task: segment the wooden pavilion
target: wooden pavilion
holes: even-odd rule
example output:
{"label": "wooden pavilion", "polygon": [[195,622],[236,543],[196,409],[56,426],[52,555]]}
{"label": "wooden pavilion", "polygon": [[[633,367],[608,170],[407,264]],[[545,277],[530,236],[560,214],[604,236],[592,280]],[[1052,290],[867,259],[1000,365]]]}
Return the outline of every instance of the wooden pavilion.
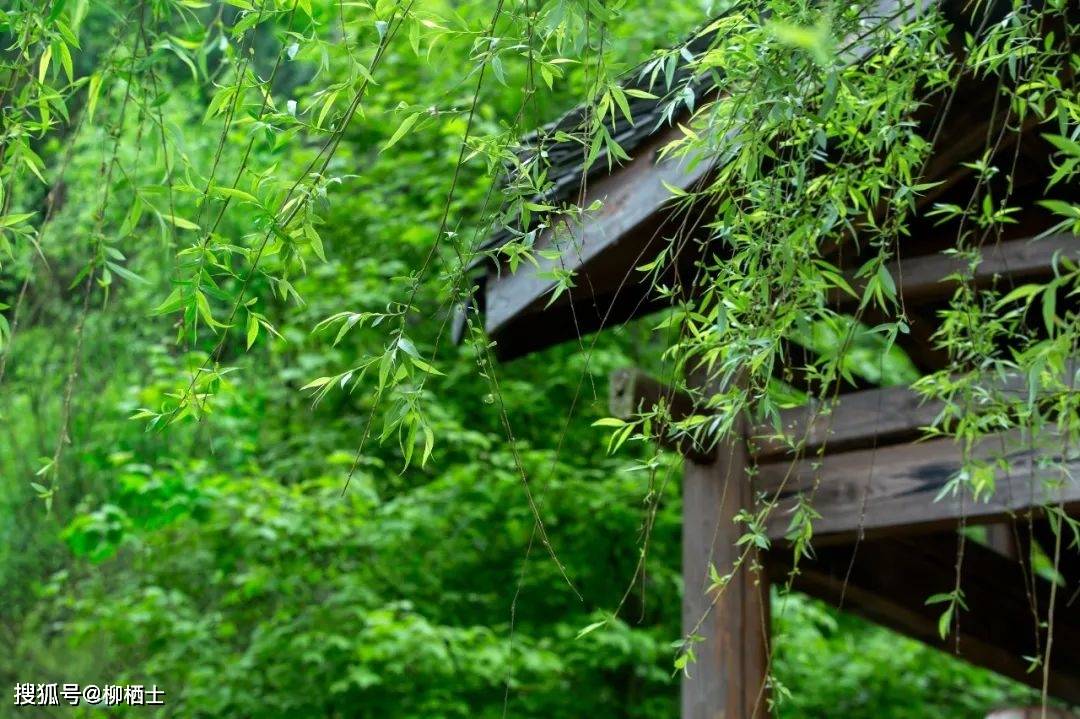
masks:
{"label": "wooden pavilion", "polygon": [[[742,567],[709,612],[707,566],[732,567],[741,530],[732,520],[739,510],[753,505],[756,492],[777,488],[791,471],[781,502],[786,508],[816,479],[815,557],[801,562],[795,588],[1024,683],[1041,686],[1041,672],[1029,673],[1029,660],[1045,643],[1045,631],[1032,616],[1046,617],[1051,585],[1027,567],[1031,541],[1052,553],[1053,533],[1036,508],[1060,501],[1070,513],[1080,512],[1080,457],[1067,457],[1070,480],[1049,492],[1039,454],[1059,452],[1060,448],[1023,446],[1010,434],[993,438],[979,452],[1009,452],[1011,470],[996,477],[996,493],[987,503],[937,495],[961,465],[960,449],[950,439],[914,442],[942,409],[905,387],[851,387],[841,395],[827,418],[806,407],[784,411],[783,424],[808,438],[800,460],[775,443],[758,439],[775,431],[750,427],[722,440],[706,457],[688,450],[683,479],[683,621],[687,631],[706,613],[695,665],[681,692],[683,719],[747,719],[767,715],[761,697],[768,657],[768,588],[760,576]],[[501,260],[484,265],[474,297],[497,356],[508,360],[662,308],[637,266],[656,254],[675,232],[694,232],[693,220],[673,206],[671,187],[690,190],[710,175],[716,161],[657,160],[658,151],[682,133],[677,122],[658,122],[659,104],[636,98],[631,107],[635,122],[622,122],[613,135],[632,158],[611,170],[603,160],[586,172],[579,143],[560,143],[545,147],[553,189],[542,199],[549,203],[602,204],[598,211],[538,232],[534,245],[539,251],[560,242],[561,256],[513,271]],[[1019,154],[1013,196],[1024,212],[985,253],[974,282],[1019,282],[1050,277],[1057,254],[1080,258],[1080,239],[1068,234],[1046,234],[1056,220],[1038,205],[1054,152],[1037,127],[1023,127],[996,150]],[[931,340],[937,311],[946,306],[955,286],[956,260],[943,253],[952,239],[920,215],[900,245],[892,276],[903,278],[901,291],[912,327],[898,342],[921,372],[947,368],[947,359]],[[988,133],[995,131],[995,89],[987,79],[964,78],[938,136],[924,180],[941,183],[920,200],[920,209],[970,196],[975,179],[969,162],[982,155]],[[1059,594],[1048,692],[1066,702],[1080,704],[1080,553],[1063,552],[1059,571],[1068,585]],[[664,401],[676,417],[694,412],[691,399],[632,369],[612,377],[613,406],[627,412]],[[939,637],[940,607],[926,605],[926,598],[955,586],[960,523],[987,525],[986,542],[967,541],[961,570],[967,608],[957,625],[959,636]],[[786,579],[793,557],[784,540],[789,516],[775,511],[767,529],[774,548],[758,559],[770,578]],[[904,0],[882,0],[868,19],[892,23],[914,11]],[[576,273],[574,287],[551,301],[556,267]],[[691,246],[672,262],[671,272],[692,268],[700,254]],[[1026,392],[1023,378],[995,378],[1005,391]],[[584,111],[578,109],[558,122],[559,129],[580,126]],[[928,123],[938,114],[940,100],[929,100],[920,122]],[[855,254],[835,263],[855,269],[866,260]],[[784,377],[798,386],[799,370],[793,366]],[[1064,199],[1076,201],[1077,188],[1064,188]],[[491,239],[491,248],[508,239],[505,232]],[[752,483],[744,469],[756,464]]]}

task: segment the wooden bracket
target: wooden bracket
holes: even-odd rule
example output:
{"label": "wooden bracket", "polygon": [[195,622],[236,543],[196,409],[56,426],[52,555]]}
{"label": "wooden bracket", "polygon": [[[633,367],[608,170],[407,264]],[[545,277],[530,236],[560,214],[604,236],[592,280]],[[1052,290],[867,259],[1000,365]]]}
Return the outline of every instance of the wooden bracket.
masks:
{"label": "wooden bracket", "polygon": [[[614,417],[627,420],[642,412],[649,412],[662,406],[666,409],[667,417],[673,422],[678,422],[694,414],[695,410],[693,399],[688,393],[665,384],[645,373],[635,369],[621,369],[611,373],[609,387],[609,410]],[[677,438],[670,436],[666,427],[658,427],[658,438],[662,446],[680,453],[685,457],[699,464],[710,464],[714,459],[715,453],[697,445],[687,438]]]}

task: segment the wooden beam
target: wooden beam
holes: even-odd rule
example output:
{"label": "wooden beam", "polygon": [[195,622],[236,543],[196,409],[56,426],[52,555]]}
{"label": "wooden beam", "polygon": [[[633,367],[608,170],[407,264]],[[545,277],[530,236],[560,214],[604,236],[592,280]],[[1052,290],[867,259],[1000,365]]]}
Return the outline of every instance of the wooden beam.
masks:
{"label": "wooden beam", "polygon": [[[974,173],[974,168],[962,162],[981,156],[986,149],[987,138],[999,135],[1007,114],[994,112],[993,105],[997,96],[997,91],[975,93],[975,98],[968,97],[972,88],[968,88],[968,93],[960,93],[954,101],[952,111],[946,125],[941,131],[923,174],[924,181],[937,181],[936,185],[929,188],[916,199],[916,206],[920,211],[942,196],[951,188]],[[1020,138],[1038,126],[1036,118],[1028,117],[1018,132],[1005,132],[996,144],[991,159],[1005,157]],[[967,78],[969,83],[977,88],[992,80],[983,77]],[[970,105],[959,111],[957,105],[961,103]],[[940,115],[935,111],[932,116],[936,119]]]}
{"label": "wooden beam", "polygon": [[[973,278],[976,287],[986,287],[997,277],[1008,277],[1019,280],[1052,274],[1054,256],[1058,254],[1074,259],[1080,259],[1080,240],[1068,233],[1059,233],[1042,238],[1028,238],[989,244],[982,250],[983,260],[975,270]],[[935,254],[907,258],[889,263],[887,267],[906,303],[916,306],[928,302],[947,299],[959,284],[954,276],[966,270],[967,262],[954,256]],[[835,289],[829,299],[839,307],[850,307],[858,304],[858,298]],[[866,282],[849,272],[845,278],[860,296]]]}
{"label": "wooden beam", "polygon": [[577,278],[582,287],[569,290],[565,304],[562,299],[550,307],[518,318],[504,326],[497,335],[489,336],[495,341],[494,352],[501,361],[508,361],[544,349],[560,342],[577,340],[582,347],[590,347],[593,341],[586,338],[590,333],[620,325],[635,318],[670,306],[667,301],[656,297],[649,283],[644,277],[626,281],[616,292],[591,292],[603,283],[587,270]]}
{"label": "wooden beam", "polygon": [[[953,591],[957,578],[958,536],[954,531],[915,537],[868,540],[856,545],[819,547],[813,560],[801,560],[793,586],[842,609],[853,611],[887,627],[1032,686],[1041,687],[1042,671],[1029,672],[1026,657],[1039,655],[1045,648],[1045,629],[1037,624],[1048,616],[1049,582],[1036,577],[1032,601],[1026,590],[1022,564],[969,540],[964,545],[960,582],[968,609],[961,611],[953,635],[943,640],[937,629],[943,605],[925,603],[931,595]],[[1050,694],[1068,701],[1080,703],[1080,613],[1067,610],[1060,594],[1055,613],[1054,648],[1051,655]],[[791,550],[777,549],[766,558],[774,581],[785,581],[791,566]]]}
{"label": "wooden beam", "polygon": [[683,136],[682,130],[676,127],[661,130],[646,144],[636,150],[633,159],[610,174],[590,183],[581,206],[588,207],[597,202],[602,204],[598,211],[584,214],[580,222],[565,220],[543,231],[536,240],[536,251],[559,249],[560,257],[537,257],[538,267],[525,267],[514,274],[503,268],[498,276],[489,277],[486,284],[485,321],[487,331],[494,336],[518,316],[533,308],[541,310],[546,297],[557,285],[550,273],[559,269],[578,270],[629,237],[636,229],[649,223],[673,198],[668,186],[689,190],[711,170],[712,161],[686,158],[668,158],[656,161],[660,149]]}
{"label": "wooden beam", "polygon": [[[688,393],[666,384],[639,370],[631,369],[620,369],[611,374],[609,380],[609,410],[613,417],[628,420],[638,414],[651,412],[663,407],[670,421],[678,422],[694,414],[693,398]],[[670,435],[667,427],[657,424],[656,430],[660,444],[666,448],[675,451],[700,464],[709,464],[715,453],[696,446],[688,438],[676,439]]]}
{"label": "wooden beam", "polygon": [[[561,219],[540,232],[535,245],[538,250],[559,250],[560,257],[538,257],[539,267],[523,266],[519,272],[510,272],[505,262],[487,272],[482,301],[487,332],[496,342],[495,353],[502,358],[510,358],[654,311],[659,306],[648,287],[634,287],[633,267],[653,258],[663,245],[662,234],[690,237],[707,217],[673,217],[672,198],[664,183],[686,190],[703,180],[724,157],[670,158],[657,162],[658,150],[683,134],[679,127],[667,127],[630,151],[634,158],[608,174],[588,181],[580,205],[586,208],[599,200],[601,209],[574,219]],[[959,163],[979,153],[991,128],[988,111],[996,90],[982,78],[967,78],[962,84],[965,91],[955,98],[948,126],[940,133],[926,177],[946,181],[919,201],[924,204],[950,184],[971,173]],[[867,21],[891,26],[905,21],[939,3],[910,3],[881,0],[867,14]],[[932,297],[951,291],[951,284],[940,280],[955,268],[949,259],[937,255],[903,260],[915,274],[923,261],[949,269],[926,284],[912,283],[913,302],[919,302],[920,287],[928,287]],[[942,357],[918,331],[899,339],[901,346],[913,353],[923,370],[939,367]],[[580,282],[574,293],[565,293],[553,307],[546,307],[546,301],[557,284],[553,274],[559,271],[575,272]],[[857,64],[875,49],[862,39],[866,27],[842,43],[850,46],[843,61]],[[1004,243],[988,249],[989,257],[981,272],[991,274],[1000,248],[1016,243]],[[940,248],[947,238],[944,234],[919,240],[918,246]],[[845,243],[835,242],[822,249],[824,256],[832,257]],[[1003,265],[1005,272],[1025,272],[1023,255],[1019,266]],[[851,307],[852,300],[838,292],[830,298]],[[1000,152],[1018,137],[1018,133],[1006,133]],[[1048,268],[1045,256],[1036,259],[1039,271]],[[949,16],[966,17],[965,12],[953,7]],[[933,102],[927,102],[927,117],[935,117]],[[536,321],[553,314],[555,321]],[[1059,235],[1055,243],[1069,239]],[[569,179],[578,184],[582,177]]]}
{"label": "wooden beam", "polygon": [[1026,555],[1031,552],[1025,552],[1024,539],[1024,529],[1019,526],[1020,522],[1019,518],[1011,518],[1003,521],[991,523],[985,526],[985,540],[984,545],[1001,555],[1012,560],[1028,562]]}
{"label": "wooden beam", "polygon": [[741,427],[719,443],[712,464],[685,463],[683,493],[683,564],[684,592],[682,617],[684,634],[698,634],[703,640],[693,646],[697,661],[689,667],[689,676],[682,680],[681,719],[764,719],[769,715],[766,690],[769,620],[769,590],[764,571],[759,571],[756,553],[742,563],[719,594],[709,592],[711,565],[722,575],[732,571],[744,547],[735,544],[745,529],[733,519],[739,511],[753,506],[753,492],[747,469],[747,452]]}
{"label": "wooden beam", "polygon": [[[829,453],[833,453],[874,446],[880,447],[919,438],[945,408],[945,403],[936,400],[926,401],[908,386],[895,386],[842,394],[835,403],[817,404],[780,411],[779,429],[768,425],[758,425],[751,433],[751,450],[758,462],[770,462],[799,448],[803,457],[812,457],[824,449]],[[1004,373],[999,376],[984,378],[986,388],[1009,398],[1025,398],[1030,390],[1026,376],[1017,373]],[[1068,361],[1062,381],[1068,385],[1080,370],[1080,359]],[[799,442],[794,448],[790,441],[782,441],[778,434]]]}
{"label": "wooden beam", "polygon": [[[945,408],[942,401],[927,401],[907,386],[895,386],[842,394],[838,400],[823,407],[818,403],[780,411],[779,428],[764,424],[755,426],[749,433],[750,452],[756,461],[763,463],[775,462],[797,450],[807,459],[822,452],[835,453],[874,446],[882,447],[919,438]],[[693,398],[686,392],[664,383],[638,369],[621,369],[611,373],[609,387],[609,410],[614,417],[629,419],[641,411],[651,411],[662,404],[666,406],[672,420],[676,422],[704,409],[695,409]],[[1009,373],[985,380],[987,387],[1008,397],[1024,398],[1029,391],[1027,378],[1020,374]],[[662,436],[661,441],[667,446],[705,463],[707,455],[698,448]],[[1065,381],[1080,370],[1080,361],[1074,360],[1067,363]]]}
{"label": "wooden beam", "polygon": [[[923,403],[919,395],[906,386],[859,391],[842,395],[842,399],[828,412],[813,412],[812,406],[788,409],[780,412],[780,430],[785,435],[797,439],[805,457],[814,454],[828,442],[828,450],[835,452],[868,444],[876,439],[882,444],[917,437],[922,427],[930,424],[941,410],[941,403]],[[609,410],[612,416],[627,420],[642,412],[652,411],[662,404],[666,407],[672,421],[677,422],[706,409],[696,409],[689,393],[662,382],[640,370],[627,368],[614,371],[609,378]],[[759,461],[774,461],[793,451],[793,447],[778,438],[776,428],[769,425],[757,425],[749,434],[750,453]],[[661,429],[659,441],[665,446],[707,464],[710,454],[669,437]]]}
{"label": "wooden beam", "polygon": [[993,468],[994,494],[986,500],[970,497],[970,485],[965,485],[956,493],[946,492],[947,484],[959,473],[964,464],[960,447],[951,438],[833,454],[817,459],[762,465],[759,470],[758,490],[779,498],[779,507],[772,512],[767,527],[770,537],[782,539],[787,529],[790,511],[797,505],[800,495],[812,496],[812,506],[822,516],[814,522],[815,535],[842,541],[864,531],[873,534],[955,526],[963,516],[969,522],[981,523],[1003,519],[1012,513],[1061,501],[1069,508],[1080,508],[1080,456],[1073,447],[1064,467],[1043,466],[1046,460],[1061,461],[1062,441],[1043,436],[1038,447],[1028,447],[1024,437],[1014,432],[988,437],[973,450],[972,457],[991,465],[998,458],[1008,459],[1009,471]]}
{"label": "wooden beam", "polygon": [[833,406],[823,408],[817,403],[780,412],[779,430],[769,425],[756,426],[752,438],[752,447],[759,462],[773,460],[794,450],[791,443],[778,438],[780,434],[793,440],[806,458],[813,456],[826,445],[829,452],[838,452],[874,443],[887,444],[919,437],[922,428],[932,423],[942,409],[942,403],[927,403],[907,386],[896,386],[843,394]]}

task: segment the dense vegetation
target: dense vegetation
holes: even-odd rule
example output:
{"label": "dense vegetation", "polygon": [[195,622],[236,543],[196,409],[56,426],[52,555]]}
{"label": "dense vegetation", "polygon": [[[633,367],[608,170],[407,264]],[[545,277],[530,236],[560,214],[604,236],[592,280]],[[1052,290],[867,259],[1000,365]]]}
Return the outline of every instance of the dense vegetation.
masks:
{"label": "dense vegetation", "polygon": [[[709,3],[479,2],[343,2],[339,0],[16,0],[1,11],[0,295],[0,681],[155,683],[168,691],[164,708],[117,709],[116,715],[199,717],[671,717],[676,711],[680,597],[678,460],[633,441],[614,457],[605,455],[606,376],[615,367],[659,364],[667,348],[651,318],[606,332],[588,353],[572,344],[493,367],[475,344],[452,345],[447,324],[462,292],[462,237],[471,248],[494,224],[492,185],[519,136],[582,101],[621,105],[611,81],[657,48],[671,47],[722,9]],[[979,717],[998,703],[1031,698],[1028,690],[800,597],[777,598],[776,698],[779,717]],[[844,367],[879,382],[911,378],[903,359],[867,339]],[[655,506],[644,579],[636,574],[646,515]]]}

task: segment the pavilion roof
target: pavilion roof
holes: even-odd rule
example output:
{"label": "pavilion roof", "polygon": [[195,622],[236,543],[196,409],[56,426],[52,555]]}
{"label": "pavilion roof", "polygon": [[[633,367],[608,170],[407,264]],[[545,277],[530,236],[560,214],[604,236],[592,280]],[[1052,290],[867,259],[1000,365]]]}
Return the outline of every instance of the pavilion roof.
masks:
{"label": "pavilion roof", "polygon": [[[660,149],[684,135],[680,124],[718,87],[715,75],[692,70],[692,61],[713,46],[718,25],[715,19],[692,34],[675,52],[655,56],[626,74],[622,87],[644,90],[658,97],[628,97],[630,116],[604,120],[613,137],[630,159],[621,163],[602,154],[586,165],[588,108],[580,105],[524,139],[518,150],[519,171],[546,172],[545,191],[531,200],[544,205],[601,206],[579,220],[544,221],[543,213],[533,213],[532,227],[501,227],[482,244],[473,300],[498,356],[507,360],[646,314],[664,306],[634,271],[662,249],[665,235],[687,236],[704,221],[673,202],[672,186],[692,193],[724,160],[719,157],[660,158]],[[983,78],[961,78],[951,98],[940,92],[928,93],[917,121],[932,125],[944,103],[950,103],[947,122],[934,130],[936,142],[924,179],[938,184],[920,200],[922,208],[951,191],[960,191],[971,176],[970,161],[983,153],[987,136],[996,130],[997,85]],[[914,291],[908,308],[926,302],[925,314],[932,318],[943,287],[939,274],[954,272],[952,264],[938,252],[953,245],[935,223],[920,215],[899,251],[900,259],[926,269],[915,283],[912,272],[896,268],[905,278],[904,298]],[[1030,277],[1050,271],[1053,252],[1077,244],[1059,236],[1032,246],[1027,241],[1050,226],[1034,202],[997,251],[1006,267],[1021,267]],[[863,22],[867,29],[901,23],[937,4],[950,16],[958,0],[878,0],[864,11]],[[494,249],[532,230],[535,251],[561,244],[556,260],[538,253],[538,268],[524,263],[514,273]],[[933,326],[929,321],[901,341],[920,369],[933,370],[942,360],[929,339]],[[1053,149],[1027,127],[1023,146],[1029,183],[1037,180]],[[552,302],[553,270],[570,270],[578,277],[577,286]],[[859,34],[844,50],[845,62],[859,63],[875,51]],[[671,260],[671,273],[691,272],[698,257],[692,247]],[[461,311],[454,327],[455,340],[460,340],[465,320]],[[857,253],[846,253],[845,261],[857,268]]]}

